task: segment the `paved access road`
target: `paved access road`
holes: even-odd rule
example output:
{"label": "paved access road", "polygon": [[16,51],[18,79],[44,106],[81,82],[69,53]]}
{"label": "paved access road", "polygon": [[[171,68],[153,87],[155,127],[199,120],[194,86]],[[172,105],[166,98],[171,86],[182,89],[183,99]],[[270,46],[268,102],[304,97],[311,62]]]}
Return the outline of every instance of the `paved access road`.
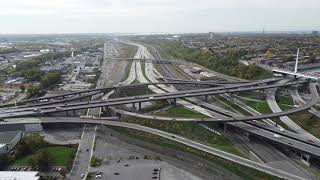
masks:
{"label": "paved access road", "polygon": [[94,126],[90,125],[84,125],[83,133],[79,144],[78,151],[76,155],[72,169],[68,175],[67,179],[70,180],[78,180],[82,179],[80,174],[86,174],[87,171],[89,166],[90,166],[90,162],[95,135],[95,130]]}

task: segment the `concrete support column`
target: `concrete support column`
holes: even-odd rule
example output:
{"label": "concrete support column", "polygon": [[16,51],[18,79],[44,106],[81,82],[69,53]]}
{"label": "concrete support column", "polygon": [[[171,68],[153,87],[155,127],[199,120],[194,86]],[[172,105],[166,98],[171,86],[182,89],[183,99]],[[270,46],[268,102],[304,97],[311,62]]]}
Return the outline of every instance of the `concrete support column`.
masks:
{"label": "concrete support column", "polygon": [[110,116],[111,112],[110,114],[110,110],[108,106],[104,106],[106,107],[103,107],[103,111],[105,116]]}
{"label": "concrete support column", "polygon": [[309,163],[310,155],[308,154],[301,154],[301,158],[300,156],[302,163],[303,163],[308,166],[310,166],[310,161]]}
{"label": "concrete support column", "polygon": [[142,102],[139,102],[138,105],[138,110],[141,111],[142,107]]}
{"label": "concrete support column", "polygon": [[262,98],[261,91],[262,90],[258,90],[258,98]]}
{"label": "concrete support column", "polygon": [[117,88],[115,88],[114,91],[115,94],[119,94],[119,89]]}
{"label": "concrete support column", "polygon": [[245,134],[245,138],[249,143],[250,141],[250,134],[248,132],[245,132],[244,136]]}
{"label": "concrete support column", "polygon": [[227,133],[227,124],[228,123],[224,122],[224,134],[226,137]]}
{"label": "concrete support column", "polygon": [[173,101],[173,105],[176,106],[176,98],[174,98]]}
{"label": "concrete support column", "polygon": [[119,113],[115,113],[115,116],[119,117],[120,118],[121,118],[121,114]]}
{"label": "concrete support column", "polygon": [[232,102],[233,104],[234,100],[233,94],[230,94],[229,98],[230,96],[230,102]]}
{"label": "concrete support column", "polygon": [[208,102],[208,95],[205,95],[205,102]]}
{"label": "concrete support column", "polygon": [[73,117],[77,116],[76,115],[76,110],[73,110]]}
{"label": "concrete support column", "polygon": [[132,106],[135,110],[136,108],[136,107],[135,103],[132,103]]}

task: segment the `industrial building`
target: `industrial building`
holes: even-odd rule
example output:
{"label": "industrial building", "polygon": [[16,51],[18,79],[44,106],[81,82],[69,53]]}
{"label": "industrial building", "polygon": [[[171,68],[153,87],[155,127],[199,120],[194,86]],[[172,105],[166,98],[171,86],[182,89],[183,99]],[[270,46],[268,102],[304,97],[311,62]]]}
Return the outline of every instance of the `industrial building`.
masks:
{"label": "industrial building", "polygon": [[[4,132],[0,132],[0,154],[4,154],[10,152],[21,139],[22,139],[23,135],[22,131],[6,131]],[[0,179],[1,180],[1,177]]]}
{"label": "industrial building", "polygon": [[0,180],[39,180],[40,178],[39,173],[35,171],[0,171]]}

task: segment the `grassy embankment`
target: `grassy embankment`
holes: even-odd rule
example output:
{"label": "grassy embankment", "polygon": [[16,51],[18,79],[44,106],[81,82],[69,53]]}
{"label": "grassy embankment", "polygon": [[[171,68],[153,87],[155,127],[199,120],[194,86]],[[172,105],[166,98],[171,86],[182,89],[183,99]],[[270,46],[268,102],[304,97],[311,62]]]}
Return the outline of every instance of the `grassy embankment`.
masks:
{"label": "grassy embankment", "polygon": [[36,151],[35,153],[29,154],[22,158],[15,161],[14,164],[22,166],[25,166],[30,165],[30,159],[35,155],[42,151],[46,150],[48,152],[49,156],[49,162],[48,160],[49,166],[63,166],[67,167],[69,164],[73,162],[73,159],[76,152],[76,150],[75,148],[60,146],[50,146],[52,147],[48,147],[42,148]]}
{"label": "grassy embankment", "polygon": [[183,136],[194,140],[210,146],[227,152],[241,156],[243,156],[232,144],[226,137],[213,133],[193,122],[176,122],[164,121],[152,120],[140,118],[133,118],[129,117],[131,118],[126,118],[122,119],[122,121],[132,123],[141,124],[141,125],[161,130]]}
{"label": "grassy embankment", "polygon": [[156,115],[167,117],[171,117],[192,118],[208,118],[208,117],[200,113],[196,112],[190,110],[180,106],[175,106],[177,107],[172,107],[165,111],[157,113]]}
{"label": "grassy embankment", "polygon": [[272,73],[259,67],[255,65],[249,65],[247,66],[239,63],[238,60],[241,55],[237,52],[232,52],[230,51],[227,55],[223,56],[218,55],[213,53],[205,52],[195,48],[194,49],[190,48],[183,47],[181,43],[173,42],[163,41],[159,46],[166,56],[171,56],[172,58],[185,60],[191,62],[196,63],[219,73],[220,73],[244,79],[251,79],[249,80],[258,79],[263,79],[272,77]]}
{"label": "grassy embankment", "polygon": [[305,130],[314,135],[315,137],[320,138],[320,118],[306,111],[301,111],[303,112],[296,113],[292,115],[289,115],[289,116],[294,122]]}

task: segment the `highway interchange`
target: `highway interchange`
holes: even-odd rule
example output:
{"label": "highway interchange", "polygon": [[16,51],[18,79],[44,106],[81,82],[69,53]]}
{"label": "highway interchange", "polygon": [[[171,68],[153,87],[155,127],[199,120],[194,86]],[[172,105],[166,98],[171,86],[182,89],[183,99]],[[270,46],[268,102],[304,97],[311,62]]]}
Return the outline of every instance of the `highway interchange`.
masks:
{"label": "highway interchange", "polygon": [[[205,82],[193,80],[183,80],[178,78],[170,77],[165,78],[154,66],[154,63],[164,61],[159,57],[153,57],[149,52],[147,48],[139,44],[125,42],[138,47],[138,51],[133,59],[128,77],[122,82],[110,87],[98,87],[95,89],[78,92],[74,92],[53,96],[24,101],[19,103],[17,107],[4,107],[0,109],[0,118],[4,119],[16,117],[44,116],[58,112],[70,112],[80,110],[94,108],[108,108],[112,109],[120,114],[151,119],[171,121],[191,121],[201,123],[211,122],[215,121],[226,122],[230,125],[267,139],[271,142],[281,144],[287,147],[312,155],[316,157],[320,157],[320,143],[316,138],[305,132],[301,133],[298,128],[294,129],[298,134],[288,131],[280,131],[277,127],[251,123],[246,121],[259,120],[265,120],[270,118],[277,117],[283,118],[291,114],[310,109],[318,102],[317,84],[306,80],[299,80],[281,83],[281,79],[269,79],[262,81],[224,82]],[[309,84],[311,100],[287,111],[276,110],[271,114],[267,114],[247,116],[242,116],[212,105],[205,100],[208,96],[229,94],[246,91],[264,90],[268,90],[269,99],[268,103],[274,103],[274,98],[277,88],[281,88],[290,87],[304,84]],[[66,122],[70,123],[103,124],[117,126],[135,129],[158,135],[163,137],[235,162],[282,178],[291,179],[304,179],[304,177],[298,176],[258,163],[206,146],[176,135],[138,125],[105,120],[93,119],[84,119],[78,118],[67,120],[60,118],[42,118],[41,123],[61,123]],[[137,104],[152,101],[168,101],[174,105],[179,104],[187,108],[199,112],[209,117],[207,118],[190,118],[166,117],[147,115],[120,109],[118,107],[125,104]],[[140,96],[109,98],[115,91],[136,86],[147,86],[154,94]],[[74,100],[96,95],[103,94],[102,100],[93,100],[89,101],[73,102]],[[199,87],[190,90],[178,88],[187,84]],[[99,116],[100,113],[88,111],[88,116]],[[173,62],[169,60],[160,67],[164,68]],[[274,133],[281,134],[281,139],[274,138]],[[1,125],[13,123],[4,121]],[[162,78],[166,82],[158,82]],[[18,123],[33,123],[31,122],[15,122]],[[137,81],[141,84],[131,84]],[[141,62],[145,63],[144,70]],[[158,56],[156,51],[154,48],[154,54]],[[46,102],[39,102],[42,100],[46,100]],[[310,143],[310,138],[314,141]]]}

